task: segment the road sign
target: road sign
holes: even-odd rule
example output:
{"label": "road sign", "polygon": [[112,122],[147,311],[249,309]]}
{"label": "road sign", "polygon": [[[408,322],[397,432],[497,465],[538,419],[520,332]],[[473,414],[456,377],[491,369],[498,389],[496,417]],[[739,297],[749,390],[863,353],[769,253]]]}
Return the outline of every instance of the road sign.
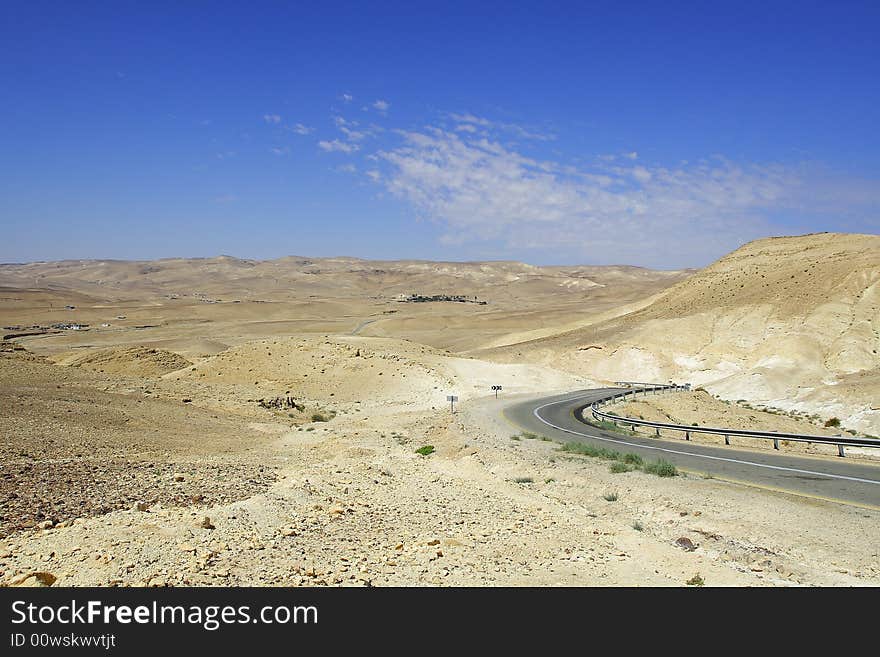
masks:
{"label": "road sign", "polygon": [[458,396],[452,395],[448,395],[446,400],[450,401],[451,405],[451,410],[454,414],[454,403],[458,400]]}
{"label": "road sign", "polygon": [[492,385],[491,388],[495,393],[496,397],[496,400],[498,397],[498,392],[502,390],[502,386],[500,385]]}

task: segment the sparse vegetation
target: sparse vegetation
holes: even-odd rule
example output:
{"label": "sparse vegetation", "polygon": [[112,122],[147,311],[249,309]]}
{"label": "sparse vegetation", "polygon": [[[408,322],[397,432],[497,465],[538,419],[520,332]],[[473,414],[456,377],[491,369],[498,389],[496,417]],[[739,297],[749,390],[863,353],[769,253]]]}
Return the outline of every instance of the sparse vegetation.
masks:
{"label": "sparse vegetation", "polygon": [[414,451],[419,454],[423,456],[427,456],[433,453],[435,449],[433,445],[425,445]]}
{"label": "sparse vegetation", "polygon": [[528,431],[523,431],[519,434],[511,435],[511,439],[518,441],[522,439],[532,440],[551,441],[551,439],[546,436],[538,434]]}
{"label": "sparse vegetation", "polygon": [[618,493],[616,492],[607,492],[603,495],[603,499],[609,502],[613,502],[618,500]]}
{"label": "sparse vegetation", "polygon": [[533,478],[531,477],[518,477],[514,479],[514,482],[520,484],[533,483]]}
{"label": "sparse vegetation", "polygon": [[704,580],[698,572],[697,574],[686,582],[686,585],[691,586],[695,586],[700,587],[704,586]]}
{"label": "sparse vegetation", "polygon": [[638,521],[634,521],[631,527],[637,531],[641,532],[645,529],[642,523]]}
{"label": "sparse vegetation", "polygon": [[320,412],[316,412],[312,414],[311,419],[312,422],[328,422],[335,417],[336,414],[335,411],[331,411],[326,414]]}
{"label": "sparse vegetation", "polygon": [[611,472],[620,473],[638,469],[646,473],[664,477],[670,477],[678,475],[677,469],[673,464],[661,459],[655,462],[645,462],[639,455],[632,453],[622,454],[616,451],[577,442],[569,442],[562,445],[561,451],[618,462],[611,465]]}
{"label": "sparse vegetation", "polygon": [[660,461],[646,463],[642,468],[643,471],[649,474],[653,474],[660,477],[673,477],[679,475],[675,465],[667,461],[661,459]]}
{"label": "sparse vegetation", "polygon": [[833,417],[829,419],[824,423],[825,428],[826,427],[840,427],[841,423],[840,419],[836,417]]}

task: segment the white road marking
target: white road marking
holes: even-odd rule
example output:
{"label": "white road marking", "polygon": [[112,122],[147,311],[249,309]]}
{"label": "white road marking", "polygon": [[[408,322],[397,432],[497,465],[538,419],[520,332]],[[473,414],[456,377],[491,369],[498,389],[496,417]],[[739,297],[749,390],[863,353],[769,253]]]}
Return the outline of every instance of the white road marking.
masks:
{"label": "white road marking", "polygon": [[646,445],[584,433],[561,427],[541,417],[538,411],[548,406],[565,403],[578,399],[589,397],[594,395],[578,395],[570,398],[544,404],[534,409],[533,413],[538,420],[547,425],[564,432],[603,441],[645,449],[650,449],[663,452],[720,461],[749,465],[763,468],[818,476],[850,481],[880,485],[880,481],[813,471],[759,463],[737,459],[707,455],[656,446]]}

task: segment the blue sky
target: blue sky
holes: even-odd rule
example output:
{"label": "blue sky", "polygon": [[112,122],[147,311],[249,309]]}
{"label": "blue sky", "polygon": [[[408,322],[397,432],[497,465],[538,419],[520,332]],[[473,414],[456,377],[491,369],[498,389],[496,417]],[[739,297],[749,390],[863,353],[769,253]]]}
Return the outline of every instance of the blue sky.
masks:
{"label": "blue sky", "polygon": [[817,231],[880,232],[880,55],[879,3],[589,3],[283,3],[41,2],[4,2],[0,19],[0,81],[0,262],[81,258],[147,258],[227,254],[255,258],[297,255],[464,260],[516,259],[537,264],[634,264],[667,268],[704,265],[752,238]]}

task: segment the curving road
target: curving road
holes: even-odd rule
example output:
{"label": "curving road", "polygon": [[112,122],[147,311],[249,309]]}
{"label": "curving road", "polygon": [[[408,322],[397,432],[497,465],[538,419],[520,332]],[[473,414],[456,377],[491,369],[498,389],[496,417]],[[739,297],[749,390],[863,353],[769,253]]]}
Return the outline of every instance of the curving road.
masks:
{"label": "curving road", "polygon": [[682,440],[623,435],[594,427],[578,420],[576,410],[618,392],[620,388],[604,388],[577,392],[516,403],[507,407],[504,412],[508,420],[526,430],[541,434],[561,442],[576,441],[638,454],[645,459],[654,460],[663,459],[673,463],[681,470],[754,485],[800,495],[880,509],[880,464],[833,457],[816,457],[787,454],[783,452],[738,449],[734,446],[696,444]]}

